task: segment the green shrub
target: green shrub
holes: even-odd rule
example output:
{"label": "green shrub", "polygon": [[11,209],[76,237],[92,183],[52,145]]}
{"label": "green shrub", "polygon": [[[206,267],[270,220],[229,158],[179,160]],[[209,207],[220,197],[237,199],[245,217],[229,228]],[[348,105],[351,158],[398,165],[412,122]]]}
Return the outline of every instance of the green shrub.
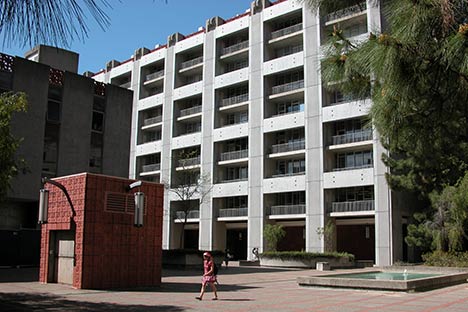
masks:
{"label": "green shrub", "polygon": [[435,251],[433,252],[424,254],[422,257],[426,265],[432,266],[451,267],[468,267],[468,252],[451,252]]}
{"label": "green shrub", "polygon": [[318,258],[346,258],[350,261],[354,261],[354,255],[344,252],[328,252],[320,253],[296,251],[284,251],[280,252],[265,252],[261,254],[260,253],[260,257],[271,258],[275,258],[283,260],[308,260]]}

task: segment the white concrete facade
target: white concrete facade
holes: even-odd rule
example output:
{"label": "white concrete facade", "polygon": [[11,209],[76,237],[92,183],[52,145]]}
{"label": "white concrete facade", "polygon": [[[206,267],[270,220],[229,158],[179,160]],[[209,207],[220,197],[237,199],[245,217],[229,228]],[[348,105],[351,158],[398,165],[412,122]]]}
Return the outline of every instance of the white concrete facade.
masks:
{"label": "white concrete facade", "polygon": [[[403,224],[401,213],[393,214],[391,194],[384,177],[386,168],[380,160],[383,149],[376,134],[364,125],[366,116],[371,105],[370,101],[356,101],[323,89],[319,71],[321,49],[327,30],[338,24],[351,36],[358,38],[365,37],[368,32],[380,30],[380,8],[374,3],[319,17],[298,1],[289,0],[273,2],[254,1],[246,13],[226,21],[216,17],[207,21],[206,28],[188,36],[176,33],[170,36],[167,44],[153,50],[139,49],[131,60],[121,63],[110,61],[106,70],[93,76],[96,80],[126,86],[134,91],[130,178],[169,183],[180,171],[175,156],[178,151],[196,151],[193,166],[199,169],[200,175],[209,178],[209,191],[185,227],[187,245],[197,233],[198,249],[211,250],[238,249],[238,258],[253,259],[252,248],[264,251],[263,226],[268,223],[280,224],[291,230],[288,234],[294,249],[310,251],[325,251],[327,245],[319,232],[330,220],[336,229],[331,244],[335,249],[353,252],[349,234],[362,229],[363,241],[372,240],[372,247],[357,258],[370,260],[379,265],[388,265],[402,258],[402,235],[398,232]],[[173,218],[178,206],[176,198],[168,193],[165,197],[165,210],[163,244],[165,249],[179,248],[180,222]]]}

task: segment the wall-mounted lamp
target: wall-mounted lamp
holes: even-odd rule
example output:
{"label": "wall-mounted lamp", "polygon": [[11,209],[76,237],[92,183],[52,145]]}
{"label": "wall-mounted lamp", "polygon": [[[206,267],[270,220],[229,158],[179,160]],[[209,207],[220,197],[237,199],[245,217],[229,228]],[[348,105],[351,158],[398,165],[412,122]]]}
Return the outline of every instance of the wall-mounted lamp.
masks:
{"label": "wall-mounted lamp", "polygon": [[[40,191],[39,204],[39,208],[38,223],[41,224],[47,223],[48,215],[48,206],[49,194],[49,190],[42,188]],[[74,207],[70,197],[65,187],[60,183],[56,181],[50,179],[46,177],[42,178],[42,185],[48,184],[46,183],[51,184],[59,188],[63,192],[66,197],[71,209],[72,213],[72,217],[76,215]]]}
{"label": "wall-mounted lamp", "polygon": [[40,189],[39,205],[38,224],[42,224],[47,223],[48,213],[48,205],[49,191],[45,189]]}
{"label": "wall-mounted lamp", "polygon": [[[139,191],[134,194],[135,205],[134,220],[134,226],[138,227],[142,227],[144,222],[143,217],[144,217],[145,195],[144,193]],[[142,183],[142,181],[136,181],[128,186],[128,190],[132,190],[134,188],[141,187]]]}

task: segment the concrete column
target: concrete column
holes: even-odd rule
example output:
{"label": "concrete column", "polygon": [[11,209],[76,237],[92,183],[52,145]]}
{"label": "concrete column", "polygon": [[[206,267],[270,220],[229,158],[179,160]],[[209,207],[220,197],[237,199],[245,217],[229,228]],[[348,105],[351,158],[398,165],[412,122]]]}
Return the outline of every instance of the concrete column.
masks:
{"label": "concrete column", "polygon": [[262,72],[264,49],[264,33],[262,16],[262,12],[252,15],[250,22],[249,35],[249,43],[250,47],[249,56],[250,67],[249,78],[249,96],[250,100],[249,107],[249,163],[248,167],[249,173],[248,200],[248,227],[247,260],[253,259],[253,255],[250,251],[254,248],[259,248],[260,253],[263,249],[263,236],[264,214],[263,192],[262,188],[263,182],[264,138],[263,134],[264,80]]}
{"label": "concrete column", "polygon": [[212,250],[214,241],[213,235],[216,235],[215,227],[216,222],[211,191],[213,180],[213,138],[212,140],[214,117],[214,80],[216,56],[216,40],[214,31],[208,31],[205,36],[204,49],[203,53],[204,57],[202,110],[203,110],[202,119],[201,172],[201,176],[206,184],[203,188],[203,199],[200,206],[199,243],[199,250]]}
{"label": "concrete column", "polygon": [[[162,135],[161,166],[161,182],[170,185],[171,171],[171,149],[173,114],[173,105],[172,94],[175,71],[175,55],[174,46],[168,46],[165,60],[164,97],[162,117],[163,117]],[[170,193],[166,187],[164,195],[164,206],[163,229],[163,249],[168,249],[172,248],[170,236],[173,235],[172,231],[173,221],[170,215],[170,202],[169,197]]]}
{"label": "concrete column", "polygon": [[324,250],[324,242],[317,234],[317,229],[324,226],[325,210],[324,205],[323,186],[323,149],[321,85],[319,71],[320,67],[318,54],[320,47],[320,29],[319,18],[304,5],[303,10],[304,40],[304,50],[305,104],[305,128],[306,150],[306,251],[313,252],[319,252]]}
{"label": "concrete column", "polygon": [[141,83],[140,74],[141,73],[140,66],[140,60],[133,61],[133,67],[131,77],[131,88],[133,91],[133,104],[131,127],[130,147],[129,170],[129,178],[136,179],[138,178],[137,174],[138,174],[136,166],[136,149],[138,132],[138,101],[140,97],[140,81]]}

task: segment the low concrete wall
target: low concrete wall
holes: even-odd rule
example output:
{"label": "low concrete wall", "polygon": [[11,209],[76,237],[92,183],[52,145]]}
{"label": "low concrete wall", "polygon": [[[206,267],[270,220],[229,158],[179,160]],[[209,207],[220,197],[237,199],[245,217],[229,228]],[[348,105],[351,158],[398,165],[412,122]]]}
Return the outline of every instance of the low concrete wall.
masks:
{"label": "low concrete wall", "polygon": [[331,268],[350,268],[354,267],[355,263],[346,258],[337,258],[319,257],[311,259],[286,259],[272,258],[261,256],[260,259],[260,266],[278,267],[299,268],[316,268],[316,262],[328,262]]}

